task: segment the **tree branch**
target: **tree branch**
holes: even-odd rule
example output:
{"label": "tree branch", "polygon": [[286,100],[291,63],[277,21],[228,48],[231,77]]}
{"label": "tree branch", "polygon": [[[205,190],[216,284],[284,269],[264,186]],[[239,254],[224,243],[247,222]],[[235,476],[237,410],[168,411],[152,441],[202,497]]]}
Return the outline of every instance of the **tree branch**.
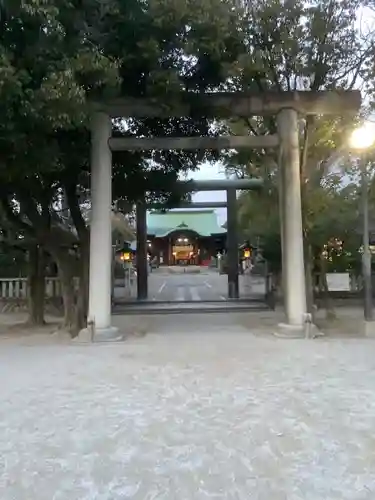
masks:
{"label": "tree branch", "polygon": [[65,182],[64,185],[65,192],[71,216],[79,237],[81,240],[87,237],[88,231],[87,227],[80,208],[76,190],[76,185],[71,182]]}

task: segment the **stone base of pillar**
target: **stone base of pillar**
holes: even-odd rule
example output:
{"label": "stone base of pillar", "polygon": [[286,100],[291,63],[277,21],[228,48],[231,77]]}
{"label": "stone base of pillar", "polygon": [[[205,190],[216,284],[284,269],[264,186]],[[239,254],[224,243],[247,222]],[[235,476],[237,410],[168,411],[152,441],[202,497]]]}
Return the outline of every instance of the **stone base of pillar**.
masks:
{"label": "stone base of pillar", "polygon": [[375,339],[375,321],[363,321],[363,330],[362,330],[365,337],[371,338]]}
{"label": "stone base of pillar", "polygon": [[122,341],[125,337],[119,333],[118,328],[111,326],[107,328],[102,328],[93,330],[92,328],[88,327],[81,330],[75,340],[80,343],[103,342],[111,342]]}
{"label": "stone base of pillar", "polygon": [[275,336],[281,338],[290,339],[315,338],[324,336],[324,333],[320,331],[316,325],[312,323],[307,323],[299,325],[283,323],[278,323],[277,329],[274,333]]}

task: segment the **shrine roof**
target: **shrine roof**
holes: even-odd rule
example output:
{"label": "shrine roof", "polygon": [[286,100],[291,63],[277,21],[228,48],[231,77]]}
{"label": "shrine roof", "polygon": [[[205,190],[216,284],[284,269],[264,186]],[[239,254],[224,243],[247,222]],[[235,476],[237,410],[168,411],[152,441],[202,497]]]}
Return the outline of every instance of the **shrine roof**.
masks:
{"label": "shrine roof", "polygon": [[192,231],[201,236],[209,236],[219,234],[225,234],[227,230],[219,225],[215,210],[209,209],[203,210],[172,210],[165,212],[154,211],[147,214],[147,234],[157,237],[165,237],[174,232],[179,231]]}

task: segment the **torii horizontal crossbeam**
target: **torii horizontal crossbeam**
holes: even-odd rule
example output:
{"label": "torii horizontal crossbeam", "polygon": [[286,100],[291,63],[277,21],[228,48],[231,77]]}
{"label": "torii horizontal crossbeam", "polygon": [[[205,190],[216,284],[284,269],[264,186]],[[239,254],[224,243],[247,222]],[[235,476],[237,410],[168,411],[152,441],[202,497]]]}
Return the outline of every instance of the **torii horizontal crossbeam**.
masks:
{"label": "torii horizontal crossbeam", "polygon": [[[181,202],[173,208],[178,209],[190,209],[219,208],[223,208],[227,207],[227,201],[218,201],[216,202]],[[150,209],[167,209],[165,205],[158,203],[150,203],[147,208]]]}
{"label": "torii horizontal crossbeam", "polygon": [[217,150],[230,149],[253,148],[273,148],[278,146],[278,135],[255,136],[250,136],[193,137],[153,137],[139,138],[135,137],[117,138],[110,138],[109,145],[112,151],[134,150],[135,151],[160,150]]}
{"label": "torii horizontal crossbeam", "polygon": [[209,191],[236,190],[253,190],[261,188],[263,185],[263,179],[253,178],[249,179],[222,179],[204,180],[200,180],[178,181],[179,185],[186,188],[186,192]]}
{"label": "torii horizontal crossbeam", "polygon": [[153,117],[180,117],[185,116],[208,117],[244,117],[270,115],[275,115],[283,109],[291,108],[304,115],[349,115],[354,114],[359,110],[361,103],[361,95],[359,91],[304,91],[248,93],[209,93],[205,94],[189,93],[181,93],[181,99],[172,99],[170,104],[149,99],[122,98],[93,104],[93,111],[101,111],[114,118],[125,117],[136,117],[140,118]]}

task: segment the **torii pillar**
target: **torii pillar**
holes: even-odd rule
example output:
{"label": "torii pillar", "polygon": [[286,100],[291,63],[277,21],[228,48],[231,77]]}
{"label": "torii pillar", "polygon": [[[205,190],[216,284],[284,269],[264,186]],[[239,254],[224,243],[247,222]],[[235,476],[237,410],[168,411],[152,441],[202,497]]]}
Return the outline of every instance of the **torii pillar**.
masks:
{"label": "torii pillar", "polygon": [[110,116],[101,112],[92,114],[91,123],[91,207],[90,240],[89,287],[88,327],[80,332],[79,340],[109,341],[119,338],[118,330],[111,325],[111,285],[112,251],[112,157],[109,142],[112,132],[112,124]]}
{"label": "torii pillar", "polygon": [[238,253],[237,206],[236,189],[228,189],[227,190],[227,258],[228,280],[228,299],[239,299],[239,279],[238,272],[239,266]]}
{"label": "torii pillar", "polygon": [[144,199],[137,203],[136,212],[136,223],[137,245],[136,263],[137,271],[137,298],[142,301],[147,300],[148,294],[148,276],[147,245],[147,208]]}
{"label": "torii pillar", "polygon": [[306,327],[306,311],[307,313],[303,236],[301,190],[298,114],[295,109],[283,109],[278,113],[277,122],[280,145],[279,163],[280,173],[280,208],[282,255],[282,272],[284,303],[286,322],[279,325],[279,335],[291,337],[304,335]]}

